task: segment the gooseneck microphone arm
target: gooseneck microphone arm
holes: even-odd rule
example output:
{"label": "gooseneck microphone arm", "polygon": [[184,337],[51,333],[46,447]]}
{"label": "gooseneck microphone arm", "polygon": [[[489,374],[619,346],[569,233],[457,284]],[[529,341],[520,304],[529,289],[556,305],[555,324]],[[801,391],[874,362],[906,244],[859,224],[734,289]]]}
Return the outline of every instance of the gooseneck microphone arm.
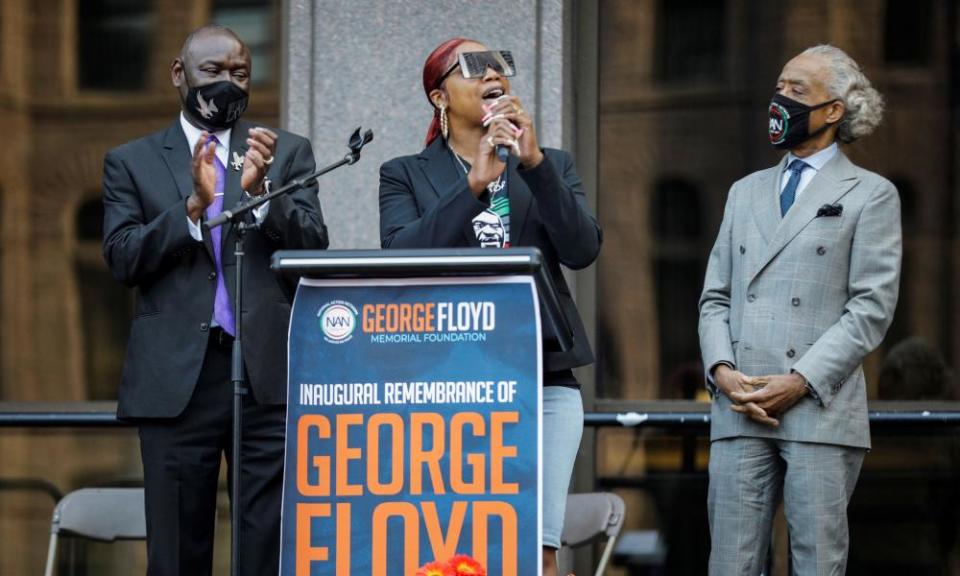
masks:
{"label": "gooseneck microphone arm", "polygon": [[244,235],[253,225],[247,223],[244,215],[271,199],[311,185],[321,176],[344,165],[351,165],[359,161],[361,149],[373,139],[373,132],[368,130],[362,134],[359,126],[351,136],[348,145],[350,152],[342,159],[303,178],[294,180],[282,187],[262,195],[250,198],[206,221],[204,225],[208,230],[229,222],[233,223],[232,230],[235,236],[235,271],[236,277],[234,307],[235,333],[231,355],[231,382],[233,386],[233,408],[231,466],[233,471],[230,481],[231,513],[231,576],[239,575],[240,530],[242,509],[241,502],[242,453],[241,448],[242,435],[243,399],[248,392],[242,352],[243,324],[243,273]]}
{"label": "gooseneck microphone arm", "polygon": [[361,135],[359,126],[351,136],[347,146],[351,149],[344,158],[330,165],[320,169],[302,178],[293,180],[287,184],[262,195],[250,197],[231,208],[223,211],[218,215],[206,221],[203,225],[209,229],[220,226],[229,221],[234,221],[243,215],[274,198],[281,196],[311,185],[321,176],[342,166],[354,164],[359,160],[361,149],[373,139],[373,130],[367,130]]}

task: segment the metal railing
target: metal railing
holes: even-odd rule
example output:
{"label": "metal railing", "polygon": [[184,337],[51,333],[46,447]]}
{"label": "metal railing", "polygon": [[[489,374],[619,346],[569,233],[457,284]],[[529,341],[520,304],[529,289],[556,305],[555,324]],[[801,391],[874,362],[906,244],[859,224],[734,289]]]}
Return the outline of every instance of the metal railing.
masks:
{"label": "metal railing", "polygon": [[[586,412],[583,424],[590,427],[650,428],[707,433],[710,422],[710,404],[695,401],[603,402],[601,408],[616,408],[612,410]],[[50,428],[129,427],[135,424],[117,419],[115,402],[70,402],[58,403],[36,402],[0,402],[0,428]],[[891,429],[936,429],[960,426],[960,404],[948,402],[926,402],[920,401],[898,402],[879,401],[871,403],[869,418],[872,426],[880,431]]]}

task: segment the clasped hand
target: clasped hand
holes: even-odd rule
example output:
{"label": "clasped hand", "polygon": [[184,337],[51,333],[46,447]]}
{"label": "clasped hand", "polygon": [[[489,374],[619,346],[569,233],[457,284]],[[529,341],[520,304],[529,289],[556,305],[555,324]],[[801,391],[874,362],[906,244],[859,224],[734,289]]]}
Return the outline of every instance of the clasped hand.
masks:
{"label": "clasped hand", "polygon": [[746,415],[754,421],[774,427],[779,426],[779,421],[774,417],[784,413],[789,409],[807,393],[806,382],[803,376],[798,373],[750,377],[725,365],[719,365],[714,372],[714,380],[719,389],[734,402],[730,410]]}

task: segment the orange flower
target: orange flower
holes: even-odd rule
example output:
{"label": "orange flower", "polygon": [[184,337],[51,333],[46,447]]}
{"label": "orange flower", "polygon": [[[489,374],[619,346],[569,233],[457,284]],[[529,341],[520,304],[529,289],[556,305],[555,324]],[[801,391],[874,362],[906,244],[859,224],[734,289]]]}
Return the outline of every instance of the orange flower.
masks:
{"label": "orange flower", "polygon": [[449,565],[452,569],[452,576],[486,576],[486,572],[481,564],[471,557],[466,555],[459,555],[454,557],[449,561]]}
{"label": "orange flower", "polygon": [[452,576],[448,566],[446,563],[438,562],[431,562],[419,568],[415,576]]}

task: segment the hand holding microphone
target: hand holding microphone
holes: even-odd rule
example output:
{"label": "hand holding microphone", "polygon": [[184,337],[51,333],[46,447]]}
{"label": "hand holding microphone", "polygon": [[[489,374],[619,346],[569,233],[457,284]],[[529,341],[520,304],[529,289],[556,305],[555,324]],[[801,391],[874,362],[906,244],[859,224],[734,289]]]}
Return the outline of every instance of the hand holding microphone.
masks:
{"label": "hand holding microphone", "polygon": [[507,158],[511,152],[517,156],[523,168],[532,168],[540,164],[544,156],[538,145],[532,120],[522,107],[518,98],[510,95],[504,95],[483,106],[484,113],[483,122],[486,132],[479,144],[474,163],[468,175],[468,181],[471,189],[475,196],[479,197],[489,183],[497,179],[504,171]]}
{"label": "hand holding microphone", "polygon": [[538,145],[532,120],[522,106],[518,97],[506,94],[496,99],[490,104],[482,105],[485,113],[483,120],[483,126],[488,128],[488,138],[496,136],[490,132],[496,126],[505,125],[506,130],[497,132],[506,136],[506,141],[497,142],[496,150],[498,161],[505,162],[511,151],[515,154],[525,168],[533,168],[542,161],[543,155]]}
{"label": "hand holding microphone", "polygon": [[[482,105],[485,115],[482,120],[484,128],[489,128],[491,124],[501,119],[506,120],[505,111],[495,111],[502,109],[501,103],[510,97],[507,95],[502,95],[489,104]],[[515,155],[520,156],[520,151],[519,144],[517,139],[522,135],[522,130],[512,123],[511,123],[513,134],[509,145],[501,144],[496,145],[495,151],[497,158],[500,162],[506,163],[512,148]]]}

